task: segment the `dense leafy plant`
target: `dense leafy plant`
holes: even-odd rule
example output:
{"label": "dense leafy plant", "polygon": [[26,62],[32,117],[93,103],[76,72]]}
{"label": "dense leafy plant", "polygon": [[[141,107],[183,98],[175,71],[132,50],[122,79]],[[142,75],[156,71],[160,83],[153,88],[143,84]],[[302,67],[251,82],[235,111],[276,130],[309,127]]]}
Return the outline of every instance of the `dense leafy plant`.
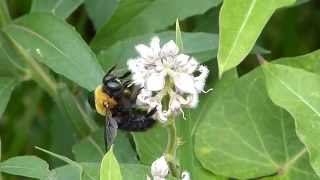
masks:
{"label": "dense leafy plant", "polygon": [[[285,12],[316,11],[317,2],[305,0],[116,0],[36,0],[28,1],[0,0],[0,130],[2,155],[0,151],[0,179],[16,179],[13,175],[44,180],[99,180],[118,180],[123,179],[138,180],[150,178],[156,179],[150,171],[153,162],[163,156],[170,167],[168,179],[220,180],[225,179],[320,179],[320,146],[317,139],[320,135],[320,52],[317,45],[308,45],[307,39],[316,39],[317,31],[309,33],[309,37],[300,41],[293,19],[298,19],[297,12],[289,16]],[[214,89],[201,95],[198,106],[193,109],[184,109],[184,118],[181,114],[169,123],[159,123],[149,131],[136,133],[119,132],[111,149],[106,154],[103,139],[103,119],[91,110],[87,102],[88,93],[92,91],[99,85],[106,71],[114,64],[118,64],[118,71],[124,71],[128,60],[137,56],[135,46],[139,44],[148,44],[153,36],[158,36],[162,43],[174,40],[182,53],[195,57],[199,62],[207,66],[210,72],[205,89]],[[279,12],[275,18],[265,27],[274,12]],[[311,22],[317,21],[320,17],[307,19]],[[272,25],[272,21],[279,21],[277,25]],[[299,56],[283,58],[284,55]]]}

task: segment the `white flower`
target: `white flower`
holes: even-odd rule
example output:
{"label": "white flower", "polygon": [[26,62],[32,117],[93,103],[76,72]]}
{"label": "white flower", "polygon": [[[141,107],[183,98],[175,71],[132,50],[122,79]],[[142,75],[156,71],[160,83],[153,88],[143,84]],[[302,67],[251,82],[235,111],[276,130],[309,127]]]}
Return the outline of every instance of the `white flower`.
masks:
{"label": "white flower", "polygon": [[182,171],[181,179],[184,180],[191,180],[190,173],[186,171],[184,171],[183,173]]}
{"label": "white flower", "polygon": [[163,179],[168,175],[169,171],[169,167],[164,156],[161,157],[152,163],[151,168],[151,175],[152,175],[154,180],[158,179],[160,179],[158,180]]}
{"label": "white flower", "polygon": [[[199,64],[194,58],[184,54],[179,54],[179,49],[173,40],[169,41],[160,48],[160,40],[157,36],[151,39],[150,47],[142,44],[136,46],[136,49],[140,55],[140,56],[134,59],[130,59],[128,62],[129,69],[133,74],[132,78],[135,83],[143,88],[137,99],[138,102],[143,105],[147,105],[151,109],[156,107],[157,111],[156,115],[160,122],[166,122],[169,115],[181,113],[183,107],[195,108],[198,103],[198,94],[204,91],[205,81],[208,75],[209,71],[205,66]],[[162,99],[169,94],[169,105],[168,109],[163,109]]]}

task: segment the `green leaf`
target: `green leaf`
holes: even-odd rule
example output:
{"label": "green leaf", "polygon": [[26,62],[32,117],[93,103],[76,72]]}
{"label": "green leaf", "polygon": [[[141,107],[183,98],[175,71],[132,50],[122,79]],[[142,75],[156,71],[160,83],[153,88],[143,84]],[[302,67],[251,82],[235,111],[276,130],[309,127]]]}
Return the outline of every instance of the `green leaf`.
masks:
{"label": "green leaf", "polygon": [[[119,164],[120,166],[121,173],[123,177],[123,179],[136,180],[141,180],[146,179],[146,175],[149,174],[150,168],[149,166],[145,166],[140,164],[129,164],[125,163],[123,164]],[[99,180],[99,170],[100,164],[98,163],[81,163],[82,166],[86,174],[87,175],[83,176],[83,180]]]}
{"label": "green leaf", "polygon": [[17,83],[17,81],[15,79],[11,78],[0,77],[0,116],[1,118],[3,114],[9,101],[11,94],[13,90]]}
{"label": "green leaf", "polygon": [[1,37],[1,33],[0,35],[0,45],[1,43],[0,48],[0,76],[5,76],[9,77],[13,75],[14,77],[16,70],[16,66],[13,65],[11,59],[10,61],[10,57],[9,59],[6,53],[8,53],[4,51],[2,38]]}
{"label": "green leaf", "polygon": [[[63,115],[59,110],[57,106],[55,106],[48,112],[46,112],[47,120],[46,122],[50,122],[50,145],[48,146],[50,150],[59,154],[63,154],[68,157],[73,157],[73,155],[71,151],[73,144],[78,141],[77,140],[74,130],[70,121],[66,118]],[[56,167],[62,165],[63,165],[63,163],[55,158],[50,158],[50,165]],[[26,142],[27,140],[27,136],[25,135],[29,133],[29,128],[26,128],[25,133],[26,134],[21,134],[21,136],[25,136]],[[34,106],[34,110],[36,116],[38,112],[38,111],[38,106]],[[33,106],[34,102],[35,97],[31,100]],[[43,98],[39,99],[43,101]],[[52,106],[52,104],[49,105]]]}
{"label": "green leaf", "polygon": [[[104,129],[99,129],[99,130],[95,132],[88,137],[84,139],[79,143],[73,146],[73,152],[77,161],[80,162],[100,162],[103,157],[105,152],[105,148],[103,135],[104,133]],[[114,153],[119,163],[137,163],[138,161],[136,152],[134,150],[131,145],[129,141],[129,137],[127,137],[127,133],[120,130],[119,130],[117,134],[117,136],[114,143]]]}
{"label": "green leaf", "polygon": [[89,90],[94,90],[96,86],[100,83],[104,73],[96,59],[94,54],[73,28],[58,18],[48,14],[34,13],[36,14],[30,14],[19,19],[13,24],[7,26],[4,30],[13,40],[25,49],[32,55],[37,57],[37,59],[48,66],[54,71],[61,74],[85,88]]}
{"label": "green leaf", "polygon": [[5,33],[1,31],[0,32],[1,43],[2,52],[4,52],[7,57],[6,61],[10,61],[11,65],[15,66],[15,70],[19,70],[18,75],[17,73],[18,77],[22,80],[25,80],[31,78],[42,88],[48,92],[51,95],[55,94],[56,85],[54,79],[48,71],[48,69],[47,69],[37,62],[34,57],[32,57],[26,49],[25,49],[12,38]]}
{"label": "green leaf", "polygon": [[43,12],[52,13],[52,14],[62,18],[64,19],[66,18],[75,10],[82,4],[83,0],[33,0],[31,10],[32,14],[34,12]]}
{"label": "green leaf", "polygon": [[58,105],[59,109],[63,114],[66,119],[70,120],[75,130],[80,137],[85,137],[95,130],[97,126],[93,120],[86,113],[83,108],[79,103],[79,102],[65,84],[60,84],[60,85],[57,89],[57,94],[55,100]]}
{"label": "green leaf", "polygon": [[100,180],[122,180],[122,176],[121,174],[120,167],[117,160],[116,159],[113,153],[113,147],[111,147],[111,149],[105,155],[102,160],[102,161],[100,169]]}
{"label": "green leaf", "polygon": [[54,157],[64,162],[70,164],[68,165],[73,166],[68,168],[72,170],[73,171],[69,173],[65,173],[61,172],[61,176],[66,177],[64,176],[80,177],[84,176],[88,177],[88,173],[87,175],[85,171],[84,172],[83,166],[79,163],[74,161],[67,157],[54,153],[42,148],[38,147],[35,148]]}
{"label": "green leaf", "polygon": [[96,29],[98,30],[110,19],[117,7],[119,1],[117,0],[85,0],[85,7],[87,11],[89,16],[93,23]]}
{"label": "green leaf", "polygon": [[77,167],[82,170],[81,166],[76,162],[72,160],[67,157],[51,152],[45,149],[38,147],[34,147],[37,149],[56,158],[62,161],[64,161],[64,162],[74,166]]}
{"label": "green leaf", "polygon": [[196,133],[195,146],[196,155],[204,167],[216,174],[243,179],[253,179],[268,176],[274,176],[275,179],[319,179],[309,165],[308,156],[306,149],[295,134],[294,120],[288,113],[272,103],[267,94],[263,73],[259,68],[236,81],[224,91],[218,92],[215,99],[209,98],[208,108]]}
{"label": "green leaf", "polygon": [[309,2],[311,0],[297,0],[297,2],[295,4],[296,6],[299,5]]}
{"label": "green leaf", "polygon": [[180,50],[183,51],[184,47],[183,49],[183,44],[182,35],[179,23],[179,21],[177,18],[176,23],[176,41],[175,41]]}
{"label": "green leaf", "polygon": [[50,180],[85,180],[81,178],[81,170],[79,168],[69,164],[69,165],[62,166],[52,170],[51,172],[51,176],[47,179]]}
{"label": "green leaf", "polygon": [[7,160],[1,163],[0,164],[0,172],[6,173],[14,175],[24,176],[27,177],[40,179],[45,178],[49,175],[50,171],[49,170],[49,165],[43,160],[37,157],[33,156],[18,156],[20,157],[15,157]]}
{"label": "green leaf", "polygon": [[189,110],[185,110],[186,121],[182,118],[178,119],[177,124],[179,134],[182,138],[183,144],[179,147],[178,152],[180,158],[180,162],[183,168],[191,172],[192,179],[210,180],[215,179],[224,179],[223,177],[219,177],[213,174],[202,167],[197,159],[194,151],[195,149],[195,134],[199,128],[199,124],[203,121],[209,106],[211,102],[215,101],[220,93],[225,91],[234,81],[238,79],[236,69],[227,73],[223,77],[220,81],[216,81],[217,77],[215,76],[209,76],[207,84],[207,89],[214,89],[206,94],[202,94],[199,101],[200,102],[199,106],[195,109]]}
{"label": "green leaf", "polygon": [[318,175],[320,175],[320,145],[317,140],[320,134],[320,76],[303,70],[281,65],[268,64],[264,66],[264,70],[267,81],[267,86],[269,94],[274,103],[287,110],[294,118],[296,122],[296,127],[297,133],[302,142],[305,144],[309,153],[311,164]]}
{"label": "green leaf", "polygon": [[[0,138],[0,160],[1,162],[2,154],[2,145],[1,136]],[[2,180],[2,175],[0,171],[0,180]]]}
{"label": "green leaf", "polygon": [[220,40],[218,54],[219,75],[221,76],[224,72],[236,66],[246,57],[253,47],[257,39],[263,28],[269,19],[276,9],[293,4],[296,0],[271,0],[267,1],[261,0],[225,0],[221,9],[220,14],[220,24],[219,28],[220,36]]}
{"label": "green leaf", "polygon": [[0,160],[1,162],[2,154],[2,145],[1,136],[0,138]]}
{"label": "green leaf", "polygon": [[320,50],[317,50],[310,53],[304,55],[293,57],[286,57],[278,59],[274,61],[271,62],[273,63],[280,64],[290,66],[295,68],[299,68],[304,70],[307,71],[320,74]]}
{"label": "green leaf", "polygon": [[100,162],[104,155],[105,151],[103,135],[103,129],[101,129],[96,132],[93,133],[89,136],[73,146],[72,151],[74,155],[76,160],[79,162]]}
{"label": "green leaf", "polygon": [[[126,39],[118,42],[113,45],[109,48],[102,51],[98,56],[98,58],[104,69],[109,69],[112,65],[116,64],[121,67],[125,66],[128,59],[136,57],[138,55],[134,47],[138,44],[149,44],[153,36],[157,35],[161,40],[162,45],[170,40],[175,39],[176,35],[175,32],[169,31],[168,32],[164,32],[157,34],[148,34],[131,38]],[[218,37],[216,34],[204,33],[182,33],[182,38],[184,45],[183,53],[191,55],[198,59],[201,62],[205,62],[211,59],[216,57],[218,46]]]}
{"label": "green leaf", "polygon": [[11,19],[10,15],[8,11],[7,2],[3,0],[1,0],[0,3],[0,27],[2,27],[9,23],[11,20]]}
{"label": "green leaf", "polygon": [[81,163],[81,165],[85,173],[83,174],[82,179],[83,180],[99,180],[99,175],[100,177],[99,170],[100,164],[96,163]]}
{"label": "green leaf", "polygon": [[181,20],[185,19],[185,18],[199,14],[202,14],[211,8],[218,5],[222,0],[200,0],[196,1],[192,0],[174,0],[176,1],[168,0],[123,0],[119,2],[119,6],[109,22],[102,27],[93,40],[91,44],[94,50],[98,51],[105,48],[110,46],[117,41],[122,40],[129,37],[140,35],[153,32],[167,28],[169,26],[174,24],[177,18]]}
{"label": "green leaf", "polygon": [[154,127],[145,132],[139,132],[133,133],[133,135],[136,146],[137,153],[139,154],[139,158],[142,164],[151,165],[153,161],[160,157],[163,153],[165,149],[167,141],[167,133],[165,128],[158,124]]}
{"label": "green leaf", "polygon": [[146,179],[146,177],[149,173],[150,175],[150,168],[151,167],[138,164],[120,164],[121,171],[123,178],[124,179],[137,180],[141,180]]}

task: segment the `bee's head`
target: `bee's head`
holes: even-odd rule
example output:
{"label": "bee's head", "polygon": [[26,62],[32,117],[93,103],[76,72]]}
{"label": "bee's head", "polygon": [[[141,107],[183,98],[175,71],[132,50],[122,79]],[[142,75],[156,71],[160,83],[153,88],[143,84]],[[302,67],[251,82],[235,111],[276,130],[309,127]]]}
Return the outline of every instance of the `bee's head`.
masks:
{"label": "bee's head", "polygon": [[110,94],[114,94],[116,92],[121,90],[122,89],[122,85],[120,79],[119,79],[115,76],[111,74],[107,74],[103,79],[103,89],[106,93]]}
{"label": "bee's head", "polygon": [[118,77],[113,74],[112,72],[116,67],[117,66],[113,66],[106,74],[103,78],[102,82],[103,86],[103,89],[106,93],[111,95],[116,93],[122,89],[122,84],[120,79],[123,77]]}

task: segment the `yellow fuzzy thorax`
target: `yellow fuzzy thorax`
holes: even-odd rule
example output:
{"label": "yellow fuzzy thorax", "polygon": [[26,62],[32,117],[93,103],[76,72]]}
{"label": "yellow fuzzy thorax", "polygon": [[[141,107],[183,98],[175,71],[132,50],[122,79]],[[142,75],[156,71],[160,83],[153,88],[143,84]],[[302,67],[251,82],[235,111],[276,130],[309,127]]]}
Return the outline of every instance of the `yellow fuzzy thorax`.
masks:
{"label": "yellow fuzzy thorax", "polygon": [[110,114],[110,108],[112,108],[116,106],[117,104],[117,102],[111,97],[103,91],[102,86],[103,85],[99,85],[95,90],[95,103],[96,111],[103,116],[106,116],[109,112]]}

